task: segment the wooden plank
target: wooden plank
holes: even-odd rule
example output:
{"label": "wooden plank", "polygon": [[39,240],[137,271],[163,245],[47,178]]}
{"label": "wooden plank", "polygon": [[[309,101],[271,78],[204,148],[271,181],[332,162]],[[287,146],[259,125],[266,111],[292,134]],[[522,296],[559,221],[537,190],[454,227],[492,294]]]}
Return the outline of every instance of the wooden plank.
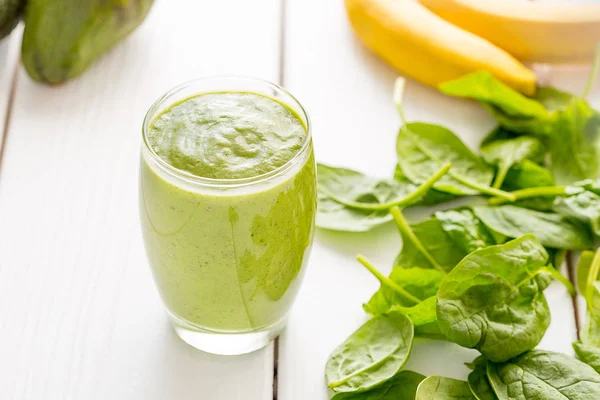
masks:
{"label": "wooden plank", "polygon": [[[348,24],[342,1],[289,0],[287,19],[285,84],[305,106],[312,118],[317,160],[332,165],[346,166],[375,176],[391,177],[396,163],[395,142],[399,121],[391,99],[392,86],[397,73],[365,49],[354,36]],[[329,398],[324,380],[324,367],[329,353],[368,318],[360,307],[378,287],[377,281],[354,260],[356,252],[364,254],[385,272],[389,271],[392,262],[400,247],[400,239],[392,225],[367,234],[347,234],[318,231],[305,282],[291,316],[288,328],[280,340],[279,359],[279,400],[324,400]],[[472,147],[477,147],[484,135],[496,124],[478,105],[445,97],[428,87],[409,81],[405,97],[406,116],[410,119],[443,124],[456,132]],[[449,343],[419,340],[415,345],[407,368],[426,374],[436,374],[465,379],[468,371],[463,363],[473,359],[478,353]],[[570,343],[575,337],[575,326],[571,301],[564,289],[556,282],[546,291],[554,321],[541,346],[547,349],[570,352]],[[420,213],[421,218],[429,214],[431,210]]]}
{"label": "wooden plank", "polygon": [[77,80],[58,87],[46,87],[33,83],[21,70],[0,180],[0,330],[0,385],[3,399],[272,399],[273,345],[253,354],[239,357],[220,357],[201,353],[181,342],[170,329],[149,270],[142,245],[138,218],[137,181],[142,120],[147,109],[162,92],[185,80],[206,75],[232,73],[278,79],[279,4],[277,0],[250,2],[242,0],[211,1],[160,0],[141,29]]}
{"label": "wooden plank", "polygon": [[[3,139],[6,129],[7,119],[9,115],[10,101],[15,74],[18,63],[21,27],[18,27],[10,36],[3,39],[0,43],[0,149],[2,149]],[[1,150],[0,152],[0,160],[1,158]]]}

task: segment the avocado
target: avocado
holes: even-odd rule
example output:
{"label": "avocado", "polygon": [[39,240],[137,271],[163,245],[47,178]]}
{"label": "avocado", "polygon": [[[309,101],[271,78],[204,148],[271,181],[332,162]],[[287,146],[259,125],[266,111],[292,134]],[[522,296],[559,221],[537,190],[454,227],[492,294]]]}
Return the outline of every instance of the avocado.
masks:
{"label": "avocado", "polygon": [[79,75],[94,63],[96,59],[121,41],[137,28],[144,21],[155,0],[28,0],[25,10],[25,26],[22,45],[22,59],[24,66],[30,77],[36,81],[52,84],[61,83]]}
{"label": "avocado", "polygon": [[0,0],[0,39],[4,38],[12,31],[19,21],[22,11],[25,5],[25,0]]}

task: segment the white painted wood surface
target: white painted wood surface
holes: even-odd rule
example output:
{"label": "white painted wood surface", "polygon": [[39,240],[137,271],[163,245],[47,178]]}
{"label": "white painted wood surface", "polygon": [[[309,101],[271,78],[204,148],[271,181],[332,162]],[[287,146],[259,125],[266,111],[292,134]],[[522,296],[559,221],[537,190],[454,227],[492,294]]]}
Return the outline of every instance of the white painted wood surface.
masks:
{"label": "white painted wood surface", "polygon": [[[391,99],[392,86],[397,73],[365,49],[354,36],[346,19],[342,1],[290,0],[286,21],[288,33],[286,44],[285,84],[309,110],[313,123],[317,160],[328,164],[348,167],[376,176],[391,177],[395,166],[395,143],[399,120]],[[364,254],[385,272],[389,271],[402,242],[391,223],[388,227],[366,234],[346,234],[318,231],[306,280],[286,331],[280,341],[279,398],[283,400],[324,400],[329,398],[324,379],[324,366],[330,352],[368,318],[361,307],[378,287],[378,282],[354,260],[356,252]],[[405,94],[405,110],[408,119],[439,123],[452,129],[474,148],[495,123],[482,108],[472,103],[445,97],[433,90],[414,82],[409,82]],[[468,371],[463,363],[472,360],[478,353],[449,343],[419,340],[414,348],[407,368],[426,374],[435,374],[465,379]],[[546,292],[552,311],[553,322],[540,347],[571,353],[571,342],[577,337],[571,300],[561,285],[554,283]],[[431,211],[409,214],[412,218],[426,217]],[[310,30],[305,26],[310,19]]]}
{"label": "white painted wood surface", "polygon": [[216,399],[272,399],[273,347],[242,357],[218,357],[198,352],[179,340],[169,327],[145,258],[138,219],[137,178],[142,120],[147,109],[158,96],[180,82],[204,75],[235,73],[277,80],[279,57],[279,4],[277,0],[244,1],[240,0],[158,0],[148,20],[137,32],[78,79],[56,88],[34,84],[21,69],[2,165],[0,191],[0,398],[10,400],[109,399],[113,400]]}
{"label": "white painted wood surface", "polygon": [[[183,81],[203,75],[235,73],[277,80],[280,72],[280,0],[159,0],[143,27],[79,79],[62,86],[50,88],[32,83],[21,68],[0,174],[0,398],[12,400],[97,399],[153,399],[259,400],[272,399],[273,346],[243,357],[217,357],[198,352],[181,342],[169,328],[145,259],[139,229],[137,202],[137,171],[142,117],[152,102],[166,90]],[[328,164],[344,166],[382,177],[391,176],[395,162],[394,145],[399,122],[390,98],[396,72],[365,50],[353,35],[347,23],[341,0],[287,0],[284,83],[307,108],[312,117],[317,158]],[[278,400],[327,400],[323,373],[329,353],[367,318],[360,307],[379,285],[354,259],[356,251],[364,254],[384,271],[388,271],[401,243],[391,224],[370,234],[352,235],[318,231],[308,273],[288,327],[280,341],[278,371]],[[431,89],[410,81],[406,93],[406,112],[409,119],[440,123],[454,130],[475,148],[484,133],[495,124],[482,109],[468,102],[445,98]],[[467,371],[462,362],[470,361],[477,353],[444,342],[418,341],[408,367],[423,373],[464,378]],[[547,292],[554,321],[541,347],[568,352],[576,334],[571,303],[563,288],[555,283]],[[0,124],[2,128],[12,76],[5,69],[17,64],[19,41],[16,36],[0,44]],[[543,71],[545,81],[574,91],[582,87],[586,71]],[[595,107],[600,106],[600,92],[591,97]],[[412,218],[423,218],[431,211],[411,213]]]}

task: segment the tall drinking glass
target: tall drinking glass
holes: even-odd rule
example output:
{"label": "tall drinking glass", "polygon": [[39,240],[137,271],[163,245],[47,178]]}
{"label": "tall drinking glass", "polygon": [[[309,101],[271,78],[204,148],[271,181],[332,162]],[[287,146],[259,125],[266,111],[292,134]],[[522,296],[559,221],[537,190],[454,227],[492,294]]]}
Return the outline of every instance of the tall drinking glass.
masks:
{"label": "tall drinking glass", "polygon": [[175,330],[182,340],[200,350],[220,354],[242,354],[261,348],[280,333],[299,288],[312,244],[316,203],[316,177],[309,117],[298,101],[283,88],[262,80],[237,77],[218,77],[191,81],[175,88],[157,100],[148,112],[144,121],[140,174],[140,209],[142,229],[146,251],[155,282]]}

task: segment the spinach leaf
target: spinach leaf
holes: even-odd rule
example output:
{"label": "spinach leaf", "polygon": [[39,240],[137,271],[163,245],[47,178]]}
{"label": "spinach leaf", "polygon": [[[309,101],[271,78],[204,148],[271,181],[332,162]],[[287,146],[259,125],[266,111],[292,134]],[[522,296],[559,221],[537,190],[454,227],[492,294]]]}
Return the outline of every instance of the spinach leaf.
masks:
{"label": "spinach leaf", "polygon": [[[508,191],[515,191],[537,187],[555,186],[554,178],[549,170],[538,164],[543,162],[545,155],[543,146],[539,140],[532,136],[519,136],[499,126],[485,138],[480,146],[484,159],[489,163],[499,166],[498,172],[495,179],[495,187],[500,183],[503,190]],[[523,200],[519,200],[513,204],[523,207],[546,211],[552,210],[553,195]],[[505,198],[490,199],[490,204],[500,204],[508,201]],[[516,151],[516,156],[511,155]]]}
{"label": "spinach leaf", "polygon": [[579,290],[586,300],[587,308],[586,322],[581,332],[581,343],[600,348],[600,280],[600,248],[592,256],[592,252],[583,252],[578,265],[577,276],[577,282]]}
{"label": "spinach leaf", "polygon": [[545,271],[548,255],[545,249],[533,235],[526,235],[505,244],[487,247],[469,254],[447,275],[438,292],[437,316],[439,326],[448,339],[464,347],[477,349],[488,359],[499,362],[509,359],[535,347],[539,343],[550,323],[550,312],[542,291],[544,286],[535,277]]}
{"label": "spinach leaf", "polygon": [[[552,190],[550,194],[544,195],[545,188],[550,187],[554,187],[555,183],[551,172],[545,168],[529,160],[524,160],[522,163],[514,166],[509,170],[503,183],[502,190],[510,191],[517,197],[517,201],[511,204],[520,207],[532,209],[540,211],[552,211],[556,193]],[[508,202],[503,198],[497,197],[489,200],[489,205],[496,205]],[[533,192],[536,188],[541,188],[535,192],[538,194],[534,197],[521,198],[523,193]]]}
{"label": "spinach leaf", "polygon": [[502,186],[503,190],[512,191],[527,188],[551,186],[555,186],[554,178],[549,170],[529,160],[523,160],[520,164],[512,166],[508,172]]}
{"label": "spinach leaf", "polygon": [[487,369],[489,379],[495,392],[500,400],[555,400],[588,400],[600,398],[600,375],[592,368],[586,364],[572,357],[559,353],[537,350],[533,350],[511,360],[500,364],[488,362]]}
{"label": "spinach leaf", "polygon": [[395,180],[383,180],[371,178],[353,170],[331,167],[318,163],[317,167],[318,179],[318,190],[326,196],[348,207],[363,210],[387,210],[394,206],[405,207],[416,203],[424,193],[428,191],[434,183],[447,173],[450,168],[450,164],[445,164],[431,176],[427,178],[424,184],[418,187],[409,183],[402,184]]}
{"label": "spinach leaf", "polygon": [[553,207],[556,212],[589,225],[596,236],[600,236],[600,196],[590,191],[584,190],[570,195],[560,196],[555,199]]}
{"label": "spinach leaf", "polygon": [[368,303],[363,305],[366,312],[375,315],[400,313],[408,317],[413,323],[416,335],[424,337],[444,338],[437,324],[436,307],[436,295],[440,284],[445,276],[443,272],[431,269],[413,268],[407,269],[395,268],[388,279],[384,276],[364,257],[359,255],[357,259],[364,266],[380,281],[381,287],[372,297]]}
{"label": "spinach leaf", "polygon": [[598,157],[597,144],[600,133],[600,119],[597,113],[582,99],[567,93],[551,88],[539,88],[534,99],[529,99],[504,84],[486,72],[478,72],[441,85],[440,90],[449,95],[477,100],[497,119],[501,126],[515,133],[533,135],[539,138],[549,150],[551,161],[551,170],[557,182],[561,184],[598,176]]}
{"label": "spinach leaf", "polygon": [[446,128],[436,125],[416,122],[404,125],[399,132],[397,140],[397,148],[398,162],[405,175],[413,182],[424,182],[427,176],[436,171],[447,162],[451,162],[453,166],[452,171],[434,185],[437,190],[456,195],[469,195],[478,194],[479,190],[474,188],[473,185],[490,186],[493,176],[493,170],[484,164],[456,135]]}
{"label": "spinach leaf", "polygon": [[[545,186],[541,187],[537,186],[532,186],[511,192],[515,197],[517,202],[542,199],[545,209],[552,210],[553,208],[552,204],[555,198],[565,194],[568,187],[560,186]],[[502,198],[496,197],[488,200],[488,204],[493,205],[499,205],[509,203],[509,202]],[[577,188],[577,192],[581,191],[581,188]]]}
{"label": "spinach leaf", "polygon": [[[526,160],[510,169],[504,181],[503,190],[511,191],[517,199],[513,204],[518,207],[522,207],[540,211],[552,211],[555,197],[562,192],[554,187],[554,179],[549,171],[545,168],[536,164],[530,160]],[[509,202],[505,199],[500,197],[496,197],[489,200],[489,205],[499,205]]]}
{"label": "spinach leaf", "polygon": [[507,193],[489,186],[493,178],[493,170],[488,166],[476,155],[451,131],[438,125],[417,122],[409,123],[405,120],[401,102],[404,80],[400,78],[395,83],[394,100],[401,116],[403,124],[398,133],[396,148],[398,163],[402,172],[411,182],[418,183],[424,182],[432,173],[438,170],[447,163],[452,163],[452,169],[434,185],[436,190],[456,195],[469,195],[481,193],[510,198],[511,196]]}
{"label": "spinach leaf", "polygon": [[[390,274],[389,278],[385,278],[363,258],[362,258],[369,266],[369,270],[381,281],[381,287],[371,298],[368,303],[364,305],[365,310],[374,315],[385,313],[394,305],[407,306],[411,306],[432,296],[435,296],[440,285],[446,274],[435,269],[413,268],[394,268]],[[396,285],[400,287],[406,292],[414,296],[416,301],[407,299],[403,294],[398,294],[395,288]],[[389,281],[391,281],[394,285],[390,285]]]}
{"label": "spinach leaf", "polygon": [[[600,348],[600,318],[598,315],[591,312],[587,312],[586,321],[582,329],[581,336],[581,341],[585,344]],[[598,292],[600,289],[597,285],[596,288],[596,296],[600,295]]]}
{"label": "spinach leaf", "polygon": [[366,232],[384,224],[392,220],[392,217],[388,211],[362,210],[350,208],[328,197],[322,193],[317,193],[317,206],[316,225],[321,228],[338,231],[355,232]]}
{"label": "spinach leaf", "polygon": [[502,206],[481,206],[473,208],[475,215],[491,230],[512,238],[516,238],[528,233],[534,234],[544,246],[560,249],[587,249],[593,246],[593,239],[587,227],[580,223],[554,213],[541,212],[508,205]]}
{"label": "spinach leaf", "polygon": [[484,106],[498,121],[502,127],[512,132],[520,134],[528,134],[536,136],[544,140],[553,135],[558,134],[555,130],[560,123],[561,112],[570,106],[574,100],[582,100],[570,94],[551,87],[539,87],[534,98],[527,98],[517,92],[516,93],[531,102],[537,103],[545,111],[534,116],[528,117],[509,115],[504,107],[491,103],[481,102]]}
{"label": "spinach leaf", "polygon": [[[434,188],[432,188],[424,194],[418,204],[428,206],[435,205],[449,201],[457,198],[458,196],[448,193],[439,191]],[[400,167],[397,163],[394,174],[394,179],[401,184],[411,184],[416,187],[405,175]]]}
{"label": "spinach leaf", "polygon": [[354,393],[340,393],[334,396],[331,400],[387,400],[391,399],[398,400],[414,400],[418,386],[426,377],[410,370],[403,370],[387,381],[373,389],[364,392]]}
{"label": "spinach leaf", "polygon": [[577,268],[577,285],[578,289],[583,296],[587,299],[586,293],[588,284],[588,277],[590,274],[590,269],[595,256],[595,253],[591,251],[583,251],[580,256]]}
{"label": "spinach leaf", "polygon": [[[480,144],[480,148],[490,144],[496,141],[514,139],[520,137],[521,135],[517,133],[508,130],[499,125],[498,125],[487,134],[483,139]],[[543,153],[531,159],[535,162],[539,163],[543,162],[543,158],[546,156]]]}
{"label": "spinach leaf", "polygon": [[526,119],[537,118],[545,116],[547,112],[544,106],[538,102],[528,98],[506,85],[497,79],[490,73],[482,70],[469,74],[457,79],[439,84],[439,90],[444,93],[451,96],[472,99],[496,107],[501,110],[507,115],[522,119]]}
{"label": "spinach leaf", "polygon": [[466,255],[478,249],[497,244],[497,239],[504,243],[504,238],[499,237],[495,238],[474,214],[470,209],[457,209],[437,212],[434,214],[440,223],[442,228],[456,245],[460,247]]}
{"label": "spinach leaf", "polygon": [[597,113],[583,100],[574,97],[569,105],[562,110],[553,111],[553,121],[550,127],[551,131],[545,141],[546,145],[550,151],[550,168],[558,184],[564,184],[588,178],[598,178],[598,153],[596,143],[600,134]]}
{"label": "spinach leaf", "polygon": [[[597,285],[599,283],[598,279],[600,278],[600,249],[597,249],[591,262],[586,254],[580,261],[579,267],[583,270],[579,273],[582,274],[587,272],[587,276],[584,283],[583,290],[580,291],[584,296],[587,302],[588,310],[600,316],[600,300],[599,291]],[[581,265],[588,263],[590,265]]]}
{"label": "spinach leaf", "polygon": [[387,210],[394,205],[406,206],[416,203],[449,169],[451,165],[445,165],[425,182],[418,187],[409,182],[401,183],[395,180],[385,180],[372,178],[350,169],[332,167],[321,164],[317,164],[318,180],[317,226],[328,229],[356,232],[367,231],[392,219]]}
{"label": "spinach leaf", "polygon": [[581,333],[581,338],[582,342],[600,348],[600,281],[596,280],[587,286],[586,292],[587,310],[586,322]]}
{"label": "spinach leaf", "polygon": [[581,187],[586,190],[594,193],[598,195],[600,195],[600,180],[586,180],[577,183],[577,186]]}
{"label": "spinach leaf", "polygon": [[466,382],[444,377],[435,376],[431,376],[426,378],[419,384],[415,400],[476,400],[470,390],[468,383]]}
{"label": "spinach leaf", "polygon": [[445,339],[445,337],[441,331],[437,322],[437,314],[436,309],[437,297],[434,295],[413,306],[409,307],[393,305],[387,315],[391,315],[395,313],[400,313],[408,317],[413,323],[415,331],[415,335],[419,337],[425,337],[435,339]]}
{"label": "spinach leaf", "polygon": [[407,317],[401,314],[395,314],[390,316],[376,316],[367,322],[349,337],[331,354],[327,363],[325,372],[328,385],[334,392],[356,392],[368,390],[388,380],[397,374],[408,360],[412,346],[414,334],[413,324]]}
{"label": "spinach leaf", "polygon": [[449,271],[467,254],[457,246],[450,237],[442,228],[441,222],[435,218],[429,219],[413,225],[409,225],[400,211],[396,209],[391,209],[391,212],[397,225],[402,238],[402,248],[400,253],[396,259],[393,265],[405,268],[417,267],[426,268],[433,268],[443,271]]}
{"label": "spinach leaf", "polygon": [[547,251],[549,255],[549,264],[551,264],[554,268],[558,270],[563,264],[566,258],[567,252],[568,251],[564,249],[560,249],[546,248]]}
{"label": "spinach leaf", "polygon": [[468,378],[468,384],[471,391],[477,400],[498,400],[498,399],[488,379],[486,368],[487,362],[484,357],[480,356],[470,365],[473,369]]}
{"label": "spinach leaf", "polygon": [[[383,275],[362,255],[358,255],[357,260],[366,268],[380,281],[381,285],[380,291],[381,291],[385,301],[390,303],[390,305],[394,303],[403,304],[418,304],[421,300],[420,298],[410,293],[401,285]],[[381,302],[377,304],[381,306]]]}
{"label": "spinach leaf", "polygon": [[[515,196],[518,202],[516,205],[523,205],[522,201],[535,201],[534,206],[539,209],[542,203],[545,210],[552,210],[559,214],[580,222],[590,227],[596,236],[600,236],[600,195],[596,193],[599,182],[590,180],[586,180],[567,186],[530,187],[512,192]],[[505,203],[506,199],[498,198],[489,199],[489,203],[496,205]]]}
{"label": "spinach leaf", "polygon": [[437,291],[442,281],[445,277],[445,273],[437,270],[419,268],[415,267],[406,269],[402,268],[397,268],[393,269],[389,278],[396,282],[405,288],[409,292],[421,300],[424,300],[437,294]]}
{"label": "spinach leaf", "polygon": [[589,365],[600,374],[600,348],[595,346],[585,344],[581,341],[573,342],[573,347],[578,358],[583,362]]}
{"label": "spinach leaf", "polygon": [[[410,183],[401,184],[394,180],[376,179],[350,169],[333,167],[319,163],[317,164],[318,186],[318,190],[328,197],[342,204],[349,203],[356,203],[359,209],[363,203],[368,206],[377,205],[389,202],[394,202],[407,196],[418,187]],[[386,210],[390,207],[385,207],[380,210]]]}
{"label": "spinach leaf", "polygon": [[531,136],[520,136],[515,138],[494,140],[482,145],[480,149],[483,158],[485,162],[498,168],[496,176],[492,187],[497,188],[501,188],[510,169],[526,160],[538,159],[542,158],[545,151],[544,147],[539,139]]}

